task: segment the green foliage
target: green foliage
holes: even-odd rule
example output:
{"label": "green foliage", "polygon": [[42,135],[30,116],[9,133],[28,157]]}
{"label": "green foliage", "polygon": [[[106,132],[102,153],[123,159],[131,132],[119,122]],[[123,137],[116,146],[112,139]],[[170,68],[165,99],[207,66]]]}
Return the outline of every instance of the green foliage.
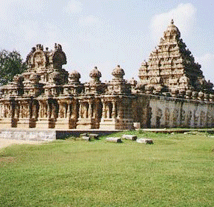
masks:
{"label": "green foliage", "polygon": [[[201,133],[197,135],[171,134],[162,134],[148,133],[142,134],[133,131],[128,133],[136,134],[140,137],[152,137],[154,144],[150,145],[140,144],[133,141],[127,140],[120,144],[106,142],[104,138],[91,142],[87,142],[76,139],[60,140],[46,144],[38,145],[16,145],[0,150],[0,206],[101,206],[159,206],[214,206],[214,199],[213,195],[214,189],[214,138],[205,135]],[[120,136],[120,133],[109,136]]]}
{"label": "green foliage", "polygon": [[16,74],[19,74],[26,70],[26,64],[24,63],[23,62],[20,54],[16,51],[14,51],[10,52],[6,50],[2,50],[1,52],[0,50],[0,85],[4,85],[11,81]]}

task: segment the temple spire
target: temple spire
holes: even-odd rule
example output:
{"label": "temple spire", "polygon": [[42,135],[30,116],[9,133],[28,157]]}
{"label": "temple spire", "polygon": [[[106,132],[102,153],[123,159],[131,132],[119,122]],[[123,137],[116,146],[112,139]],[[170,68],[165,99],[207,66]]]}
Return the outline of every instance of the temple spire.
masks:
{"label": "temple spire", "polygon": [[194,58],[188,48],[186,48],[186,45],[181,38],[179,29],[175,26],[173,18],[163,35],[157,48],[150,54],[149,59],[146,64],[142,64],[139,73],[139,77],[141,80],[141,84],[151,86],[157,89],[161,86],[170,92],[175,89],[178,90],[194,90],[198,91],[202,90],[211,91],[211,86],[206,82],[204,78],[203,73],[200,69],[201,66],[195,62]]}

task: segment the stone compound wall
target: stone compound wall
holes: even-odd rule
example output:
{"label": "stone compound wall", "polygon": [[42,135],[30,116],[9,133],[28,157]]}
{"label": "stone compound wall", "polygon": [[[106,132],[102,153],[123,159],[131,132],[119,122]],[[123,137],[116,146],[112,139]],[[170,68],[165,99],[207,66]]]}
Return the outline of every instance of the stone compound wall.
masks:
{"label": "stone compound wall", "polygon": [[[210,102],[195,100],[181,99],[169,97],[148,95],[144,95],[138,98],[138,105],[142,104],[141,105],[141,118],[140,122],[142,127],[149,128],[168,128],[172,127],[203,128],[209,128],[214,127],[214,122],[213,124],[214,116],[213,118],[214,110],[214,106],[212,102]],[[138,121],[139,115],[139,109],[137,116],[134,117],[134,121]]]}
{"label": "stone compound wall", "polygon": [[32,129],[1,129],[0,132],[0,138],[7,139],[25,140],[32,141],[51,141],[56,140],[56,131],[54,130],[42,130],[36,129],[38,130]]}
{"label": "stone compound wall", "polygon": [[0,129],[0,138],[5,139],[17,140],[34,141],[53,141],[57,139],[63,139],[69,137],[78,137],[83,133],[91,133],[100,135],[106,135],[117,132],[121,132],[118,130],[98,130],[94,129],[90,130],[67,130],[47,129],[48,130],[40,129]]}

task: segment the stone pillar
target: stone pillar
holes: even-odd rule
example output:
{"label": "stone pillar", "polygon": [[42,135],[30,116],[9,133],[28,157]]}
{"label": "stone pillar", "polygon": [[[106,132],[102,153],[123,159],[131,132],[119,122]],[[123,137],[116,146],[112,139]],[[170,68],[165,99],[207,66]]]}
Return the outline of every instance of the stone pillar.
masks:
{"label": "stone pillar", "polygon": [[106,106],[106,118],[109,119],[110,117],[110,102],[108,102],[108,104]]}
{"label": "stone pillar", "polygon": [[79,102],[79,118],[83,118],[82,115],[82,104],[83,103]]}
{"label": "stone pillar", "polygon": [[70,119],[71,115],[71,101],[67,101],[67,118]]}
{"label": "stone pillar", "polygon": [[112,102],[112,118],[115,119],[116,117],[116,103],[114,99]]}
{"label": "stone pillar", "polygon": [[17,102],[15,106],[15,111],[14,118],[17,119],[19,118],[19,104]]}
{"label": "stone pillar", "polygon": [[52,109],[51,114],[51,118],[57,118],[57,108],[56,104],[52,103]]}
{"label": "stone pillar", "polygon": [[31,119],[32,117],[32,105],[30,100],[28,103],[27,101],[27,106],[28,114],[27,118]]}
{"label": "stone pillar", "polygon": [[49,101],[47,101],[47,118],[51,118],[51,103],[50,105]]}
{"label": "stone pillar", "polygon": [[93,115],[92,104],[93,101],[91,100],[89,100],[88,114],[88,118],[90,118],[91,119]]}
{"label": "stone pillar", "polygon": [[28,105],[29,113],[29,117],[27,118],[32,119],[32,109],[33,111],[32,106],[33,108],[32,104],[33,106],[32,101],[33,100],[29,101]]}
{"label": "stone pillar", "polygon": [[118,110],[119,108],[118,113],[118,118],[121,119],[123,118],[123,111],[122,102],[119,102]]}
{"label": "stone pillar", "polygon": [[0,118],[2,118],[2,103],[0,103]]}
{"label": "stone pillar", "polygon": [[39,119],[42,118],[43,105],[41,101],[39,101]]}
{"label": "stone pillar", "polygon": [[106,102],[104,100],[103,102],[102,114],[102,118],[106,118]]}
{"label": "stone pillar", "polygon": [[2,117],[5,118],[6,118],[5,115],[5,104],[3,104],[2,107]]}
{"label": "stone pillar", "polygon": [[58,117],[61,118],[66,118],[66,114],[67,116],[66,111],[66,107],[65,103],[64,103],[61,101],[59,101],[59,104],[58,102],[59,106]]}
{"label": "stone pillar", "polygon": [[88,118],[89,116],[89,104],[87,103],[84,104],[85,110],[84,109],[85,113],[83,114],[85,114],[84,118]]}
{"label": "stone pillar", "polygon": [[59,108],[58,113],[58,118],[62,118],[61,115],[62,105],[60,101],[58,101],[58,106],[59,106],[58,110]]}
{"label": "stone pillar", "polygon": [[77,118],[78,116],[77,112],[78,114],[77,107],[77,100],[73,100],[71,101],[70,99],[68,107],[68,112],[67,110],[68,114],[69,124],[69,128],[76,128],[77,122]]}
{"label": "stone pillar", "polygon": [[[71,118],[73,119],[76,119],[77,117],[77,104],[76,100],[72,102]],[[79,112],[80,114],[80,109]]]}
{"label": "stone pillar", "polygon": [[95,102],[94,113],[94,117],[92,118],[98,119],[98,115],[99,111],[98,113],[99,109],[99,102],[97,99]]}

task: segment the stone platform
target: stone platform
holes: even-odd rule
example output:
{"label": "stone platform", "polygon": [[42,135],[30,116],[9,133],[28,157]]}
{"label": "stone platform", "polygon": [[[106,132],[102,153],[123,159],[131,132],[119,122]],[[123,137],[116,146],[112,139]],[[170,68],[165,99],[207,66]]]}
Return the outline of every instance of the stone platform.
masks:
{"label": "stone platform", "polygon": [[66,138],[72,136],[78,137],[80,134],[85,133],[93,133],[101,135],[105,135],[117,132],[119,132],[119,130],[98,130],[94,129],[84,130],[76,130],[78,129],[70,130],[65,130],[49,129],[0,129],[0,138],[7,139],[23,140],[34,141],[53,141],[57,139],[61,139]]}

